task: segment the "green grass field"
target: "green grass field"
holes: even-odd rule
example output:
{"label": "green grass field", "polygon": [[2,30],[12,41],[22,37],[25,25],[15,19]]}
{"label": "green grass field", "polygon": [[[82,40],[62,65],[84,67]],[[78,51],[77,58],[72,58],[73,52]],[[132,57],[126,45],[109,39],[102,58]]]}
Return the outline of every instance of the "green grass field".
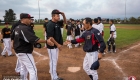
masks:
{"label": "green grass field", "polygon": [[[125,30],[123,27],[123,29],[119,28],[117,28],[117,32],[116,45],[118,48],[122,48],[132,44],[133,43],[138,42],[140,39],[140,29],[127,29],[127,27],[140,27],[140,25],[128,24],[130,25],[122,24],[116,24],[116,26],[126,26]],[[34,29],[36,33],[36,35],[42,39],[44,39],[43,32],[43,26],[39,25],[35,25],[35,29]],[[108,40],[109,36],[109,28],[105,28],[105,37],[104,38],[105,42]],[[64,42],[66,39],[66,32],[64,29],[63,38]],[[109,24],[105,24],[105,26],[109,26]],[[0,26],[0,29],[4,27],[2,26]]]}

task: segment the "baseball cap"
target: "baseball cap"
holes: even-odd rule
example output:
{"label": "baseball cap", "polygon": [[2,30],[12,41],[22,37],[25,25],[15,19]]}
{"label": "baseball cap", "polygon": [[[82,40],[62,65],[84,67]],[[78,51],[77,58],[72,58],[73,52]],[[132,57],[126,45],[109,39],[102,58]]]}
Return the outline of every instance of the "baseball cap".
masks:
{"label": "baseball cap", "polygon": [[26,13],[21,13],[20,15],[20,19],[27,18],[33,18],[35,17],[31,17],[30,14]]}
{"label": "baseball cap", "polygon": [[48,18],[45,18],[45,20],[48,20]]}
{"label": "baseball cap", "polygon": [[101,21],[101,17],[97,17],[99,18],[97,19]]}
{"label": "baseball cap", "polygon": [[71,19],[71,21],[76,21],[73,19]]}
{"label": "baseball cap", "polygon": [[96,17],[94,20],[94,23],[98,23],[98,19]]}
{"label": "baseball cap", "polygon": [[61,12],[59,10],[55,9],[52,11],[52,14],[61,14]]}
{"label": "baseball cap", "polygon": [[80,22],[80,20],[77,20],[77,22]]}
{"label": "baseball cap", "polygon": [[99,67],[100,65],[98,60],[96,61],[92,64],[90,69],[92,70],[96,70],[100,68]]}

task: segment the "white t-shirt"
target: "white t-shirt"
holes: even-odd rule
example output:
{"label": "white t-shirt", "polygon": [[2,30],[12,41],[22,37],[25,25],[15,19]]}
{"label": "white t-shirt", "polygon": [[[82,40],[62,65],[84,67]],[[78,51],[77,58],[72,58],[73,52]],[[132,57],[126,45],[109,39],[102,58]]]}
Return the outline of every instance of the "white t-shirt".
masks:
{"label": "white t-shirt", "polygon": [[101,26],[100,27],[103,32],[104,30],[104,25],[101,23],[97,25]]}
{"label": "white t-shirt", "polygon": [[102,30],[100,26],[101,25],[93,24],[92,27],[100,31],[101,34],[102,32]]}
{"label": "white t-shirt", "polygon": [[111,32],[113,31],[114,32],[113,37],[116,38],[117,37],[116,28],[114,24],[112,24],[110,28],[110,38],[111,36]]}

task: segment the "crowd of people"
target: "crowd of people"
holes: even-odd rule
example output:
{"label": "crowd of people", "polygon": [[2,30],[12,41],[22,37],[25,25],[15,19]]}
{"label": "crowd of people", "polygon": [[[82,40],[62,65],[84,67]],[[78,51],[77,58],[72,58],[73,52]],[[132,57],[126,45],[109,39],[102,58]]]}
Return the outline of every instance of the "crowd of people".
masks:
{"label": "crowd of people", "polygon": [[[12,29],[8,28],[8,23],[5,23],[5,27],[3,28],[1,32],[2,36],[1,42],[4,44],[4,48],[1,54],[2,56],[6,57],[6,51],[8,52],[8,56],[13,56],[11,49],[11,43],[12,41],[12,46],[16,54],[17,58],[17,62],[15,70],[21,77],[23,80],[27,80],[27,76],[29,73],[30,77],[29,80],[38,80],[37,71],[37,70],[32,53],[34,47],[38,48],[42,48],[40,43],[45,43],[44,49],[45,48],[46,48],[48,52],[50,61],[49,66],[50,64],[50,68],[49,72],[51,75],[51,80],[63,80],[62,78],[58,77],[56,70],[57,70],[57,64],[59,52],[61,49],[62,44],[63,46],[63,29],[66,29],[67,35],[66,41],[64,43],[69,49],[73,48],[73,43],[75,47],[78,47],[83,44],[83,49],[86,53],[83,64],[83,68],[91,80],[98,80],[98,77],[97,70],[99,66],[99,61],[102,57],[102,54],[105,53],[106,45],[104,41],[104,25],[103,25],[101,17],[98,17],[94,19],[92,19],[88,17],[83,20],[84,21],[71,19],[67,21],[64,13],[56,9],[52,11],[51,16],[52,14],[52,19],[48,21],[48,18],[45,18],[45,22],[43,25],[43,30],[45,38],[45,40],[41,40],[40,38],[36,36],[34,30],[33,17],[26,13],[21,13],[20,16],[20,20],[12,26]],[[115,53],[116,51],[115,40],[117,36],[116,35],[116,28],[113,20],[109,20],[110,26],[110,36],[107,42],[108,48],[108,52],[111,53],[111,52]],[[63,19],[64,20],[60,20],[60,14],[62,15]],[[112,46],[112,51],[111,48],[111,44]]]}

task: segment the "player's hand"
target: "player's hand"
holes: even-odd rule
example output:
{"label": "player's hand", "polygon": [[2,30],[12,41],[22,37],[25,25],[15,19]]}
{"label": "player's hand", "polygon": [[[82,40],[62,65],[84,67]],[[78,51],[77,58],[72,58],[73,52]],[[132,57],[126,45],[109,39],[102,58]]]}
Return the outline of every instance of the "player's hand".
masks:
{"label": "player's hand", "polygon": [[62,17],[64,14],[64,12],[61,12]]}
{"label": "player's hand", "polygon": [[67,45],[71,43],[71,41],[70,40],[66,40],[64,43],[64,45]]}
{"label": "player's hand", "polygon": [[50,37],[47,41],[47,44],[51,46],[54,46],[54,44],[51,40],[51,39]]}
{"label": "player's hand", "polygon": [[57,47],[61,52],[62,48],[61,50],[62,45],[59,44],[58,43]]}
{"label": "player's hand", "polygon": [[100,60],[102,57],[102,53],[98,53],[98,59]]}

